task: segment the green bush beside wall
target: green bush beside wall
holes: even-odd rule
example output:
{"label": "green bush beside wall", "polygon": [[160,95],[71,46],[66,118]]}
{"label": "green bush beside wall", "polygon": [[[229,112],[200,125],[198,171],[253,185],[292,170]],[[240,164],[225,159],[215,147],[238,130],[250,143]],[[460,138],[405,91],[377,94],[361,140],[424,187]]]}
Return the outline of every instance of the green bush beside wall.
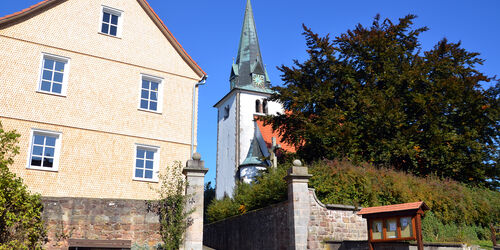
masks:
{"label": "green bush beside wall", "polygon": [[[348,161],[319,161],[309,166],[309,172],[313,175],[308,186],[315,188],[318,197],[324,204],[344,204],[365,207],[385,205],[419,201],[423,201],[432,209],[426,215],[423,221],[423,227],[425,240],[431,242],[468,242],[490,239],[489,227],[490,223],[495,223],[500,217],[500,192],[478,187],[470,187],[455,181],[429,176],[424,178],[388,169],[379,169],[367,164],[355,165]],[[240,214],[286,200],[287,194],[286,183],[283,179],[290,164],[283,164],[277,169],[272,169],[258,178],[256,182],[251,185],[240,183],[236,186],[233,198],[226,197],[221,200],[215,200],[207,207],[207,220],[212,222]]]}

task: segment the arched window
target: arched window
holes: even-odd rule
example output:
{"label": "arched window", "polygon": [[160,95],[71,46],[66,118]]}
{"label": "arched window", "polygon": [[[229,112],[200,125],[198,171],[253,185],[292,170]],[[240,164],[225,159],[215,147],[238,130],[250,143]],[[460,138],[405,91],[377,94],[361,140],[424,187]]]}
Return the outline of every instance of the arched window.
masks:
{"label": "arched window", "polygon": [[263,113],[268,114],[268,102],[269,101],[265,100],[263,102]]}
{"label": "arched window", "polygon": [[260,100],[256,100],[255,112],[258,113],[262,113],[262,106]]}

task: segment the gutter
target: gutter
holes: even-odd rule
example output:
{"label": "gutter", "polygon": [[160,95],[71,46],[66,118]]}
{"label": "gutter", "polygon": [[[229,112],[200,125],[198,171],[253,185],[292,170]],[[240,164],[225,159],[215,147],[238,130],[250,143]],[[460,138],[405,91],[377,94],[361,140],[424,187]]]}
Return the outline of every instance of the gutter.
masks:
{"label": "gutter", "polygon": [[197,97],[196,93],[196,89],[200,86],[204,85],[206,83],[206,79],[209,77],[207,75],[203,75],[203,76],[198,83],[195,84],[193,88],[193,96],[192,101],[193,99],[192,106],[192,115],[191,134],[191,146],[189,158],[190,160],[195,151],[194,150],[194,140],[195,128],[194,123],[195,125],[195,121],[196,115],[195,117],[196,105],[196,97]]}

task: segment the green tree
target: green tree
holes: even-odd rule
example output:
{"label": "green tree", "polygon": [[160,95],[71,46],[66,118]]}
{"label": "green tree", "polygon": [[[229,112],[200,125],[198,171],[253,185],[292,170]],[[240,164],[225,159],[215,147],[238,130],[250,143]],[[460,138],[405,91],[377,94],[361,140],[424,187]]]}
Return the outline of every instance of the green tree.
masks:
{"label": "green tree", "polygon": [[215,188],[211,186],[211,182],[207,182],[209,183],[205,183],[204,190],[204,214],[203,212],[204,222],[205,224],[208,223],[207,213],[207,209],[209,205],[210,205],[215,198]]}
{"label": "green tree", "polygon": [[17,142],[20,135],[12,131],[4,131],[0,122],[0,249],[40,249],[45,240],[46,232],[42,218],[42,214],[43,206],[39,195],[30,193],[27,188],[23,183],[21,178],[17,177],[14,173],[10,172],[8,167],[13,163],[13,158],[18,152]]}
{"label": "green tree", "polygon": [[359,25],[332,40],[327,36],[321,37],[304,26],[309,58],[304,62],[294,61],[294,66],[290,67],[283,65],[278,69],[282,72],[283,87],[274,87],[275,93],[270,99],[280,102],[288,112],[264,119],[290,143],[298,147],[298,155],[308,162],[323,158],[332,159],[347,158],[357,162],[365,161],[378,166],[387,165],[422,176],[432,174],[442,177],[448,177],[467,183],[499,186],[498,154],[499,142],[499,83],[485,91],[479,83],[497,80],[481,73],[475,67],[483,63],[477,53],[469,52],[460,47],[460,43],[450,43],[444,38],[431,50],[422,52],[418,38],[427,28],[412,28],[415,15],[408,15],[395,24],[388,19],[382,20],[377,15],[369,28]]}

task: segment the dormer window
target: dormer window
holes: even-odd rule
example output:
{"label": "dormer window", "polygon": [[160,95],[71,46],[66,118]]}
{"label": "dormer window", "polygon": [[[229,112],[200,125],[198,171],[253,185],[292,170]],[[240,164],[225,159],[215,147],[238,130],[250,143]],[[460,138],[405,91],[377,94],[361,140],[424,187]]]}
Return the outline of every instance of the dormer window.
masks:
{"label": "dormer window", "polygon": [[102,17],[101,28],[100,32],[104,34],[118,37],[122,36],[121,35],[122,11],[112,8],[104,6],[103,5],[102,12]]}

